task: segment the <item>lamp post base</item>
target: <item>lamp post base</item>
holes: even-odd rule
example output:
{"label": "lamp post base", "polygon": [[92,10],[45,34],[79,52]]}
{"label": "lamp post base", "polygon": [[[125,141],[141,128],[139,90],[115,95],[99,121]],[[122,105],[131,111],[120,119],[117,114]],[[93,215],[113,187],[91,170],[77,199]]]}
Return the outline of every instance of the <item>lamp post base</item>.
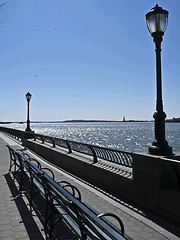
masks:
{"label": "lamp post base", "polygon": [[173,155],[172,149],[173,148],[169,146],[168,143],[165,138],[165,121],[166,115],[164,111],[163,110],[162,101],[157,101],[157,106],[156,108],[161,110],[155,112],[153,116],[153,117],[155,120],[155,139],[152,144],[153,145],[149,147],[149,154],[163,156],[168,156]]}
{"label": "lamp post base", "polygon": [[31,128],[26,128],[26,130],[24,131],[32,133],[35,132],[30,129]]}
{"label": "lamp post base", "polygon": [[149,154],[161,156],[168,156],[173,155],[172,149],[173,148],[169,146],[167,142],[166,140],[164,145],[157,145],[157,142],[153,142],[153,145],[149,147]]}
{"label": "lamp post base", "polygon": [[[28,111],[28,115],[27,126],[25,131],[27,132],[31,132],[32,133],[33,132],[30,127],[29,113],[29,110]],[[28,109],[29,109],[29,105],[28,104]]]}

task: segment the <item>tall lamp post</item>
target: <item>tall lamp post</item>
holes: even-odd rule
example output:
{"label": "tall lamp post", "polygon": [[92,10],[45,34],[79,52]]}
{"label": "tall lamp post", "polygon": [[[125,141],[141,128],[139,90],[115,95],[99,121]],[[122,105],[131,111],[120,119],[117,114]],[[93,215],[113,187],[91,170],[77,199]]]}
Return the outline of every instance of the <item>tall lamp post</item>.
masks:
{"label": "tall lamp post", "polygon": [[150,9],[152,10],[146,14],[147,27],[152,36],[155,43],[156,59],[156,72],[157,90],[157,94],[156,111],[153,116],[155,120],[155,139],[152,144],[153,145],[149,147],[149,152],[150,154],[166,156],[172,154],[172,147],[169,146],[167,141],[165,139],[165,121],[166,115],[164,111],[163,112],[162,90],[161,69],[161,48],[162,36],[163,36],[167,26],[168,20],[168,11],[164,10],[156,4],[154,8]]}
{"label": "tall lamp post", "polygon": [[29,92],[26,94],[27,106],[27,126],[26,130],[27,132],[31,132],[30,125],[29,112],[29,104],[32,96]]}

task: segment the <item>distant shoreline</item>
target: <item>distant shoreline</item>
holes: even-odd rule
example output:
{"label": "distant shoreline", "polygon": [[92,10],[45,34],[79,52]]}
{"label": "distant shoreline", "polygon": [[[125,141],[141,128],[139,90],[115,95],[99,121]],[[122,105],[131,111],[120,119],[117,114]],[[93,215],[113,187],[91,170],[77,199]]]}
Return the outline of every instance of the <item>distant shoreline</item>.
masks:
{"label": "distant shoreline", "polygon": [[[125,122],[123,123],[128,122],[128,123],[135,122],[153,122],[153,120],[129,120],[123,121],[107,120],[67,120],[63,121],[31,121],[31,123],[118,123],[118,122],[120,123]],[[171,119],[167,119],[166,121],[167,123],[174,122],[172,123],[176,122],[174,123],[180,122],[180,118],[175,118]],[[7,124],[16,123],[23,124],[27,122],[9,122],[5,121],[7,122],[0,122],[0,124]]]}

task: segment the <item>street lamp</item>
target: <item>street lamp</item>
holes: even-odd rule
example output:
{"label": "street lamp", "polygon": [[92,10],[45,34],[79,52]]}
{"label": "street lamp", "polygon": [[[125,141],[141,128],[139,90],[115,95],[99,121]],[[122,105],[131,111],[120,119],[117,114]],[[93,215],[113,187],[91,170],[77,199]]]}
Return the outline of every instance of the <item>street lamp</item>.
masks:
{"label": "street lamp", "polygon": [[156,4],[154,8],[150,9],[152,10],[146,14],[146,20],[148,29],[152,36],[155,43],[156,51],[156,70],[157,90],[157,94],[156,111],[153,116],[155,120],[155,139],[151,146],[149,148],[149,152],[150,154],[159,155],[164,155],[162,156],[171,155],[172,153],[172,147],[169,146],[167,141],[165,139],[165,121],[166,115],[164,111],[163,110],[162,91],[161,74],[161,48],[162,36],[163,36],[167,26],[168,20],[168,11],[164,10]]}
{"label": "street lamp", "polygon": [[30,126],[29,113],[29,105],[31,98],[32,95],[28,92],[26,95],[27,105],[27,126],[26,130],[27,132],[31,132]]}

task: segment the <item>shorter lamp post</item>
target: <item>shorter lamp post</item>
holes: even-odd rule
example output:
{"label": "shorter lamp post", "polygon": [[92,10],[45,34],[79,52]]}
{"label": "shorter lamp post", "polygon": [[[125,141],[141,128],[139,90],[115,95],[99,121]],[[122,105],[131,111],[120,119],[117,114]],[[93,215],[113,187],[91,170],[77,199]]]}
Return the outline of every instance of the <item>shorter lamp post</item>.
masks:
{"label": "shorter lamp post", "polygon": [[27,126],[26,130],[27,132],[31,132],[30,126],[29,113],[29,105],[31,98],[32,95],[28,92],[26,95],[27,105]]}
{"label": "shorter lamp post", "polygon": [[164,111],[163,112],[162,90],[161,69],[161,48],[162,36],[163,36],[167,26],[168,20],[168,11],[164,10],[156,4],[154,8],[150,9],[152,10],[146,14],[147,27],[152,36],[155,43],[156,50],[156,70],[157,90],[157,94],[156,111],[153,116],[155,120],[155,139],[151,146],[149,148],[149,153],[151,154],[158,155],[162,155],[164,156],[173,154],[172,153],[172,147],[169,146],[167,141],[165,139],[165,121],[166,115]]}

